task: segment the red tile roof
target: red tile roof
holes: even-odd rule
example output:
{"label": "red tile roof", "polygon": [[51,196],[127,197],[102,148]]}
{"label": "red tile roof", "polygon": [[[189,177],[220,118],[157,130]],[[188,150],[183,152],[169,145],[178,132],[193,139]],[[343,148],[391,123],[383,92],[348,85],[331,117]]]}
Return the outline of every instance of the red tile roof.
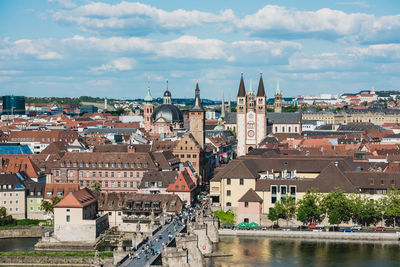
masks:
{"label": "red tile roof", "polygon": [[88,188],[85,188],[68,195],[63,199],[54,207],[59,208],[65,208],[63,207],[76,208],[85,207],[97,201],[94,195]]}

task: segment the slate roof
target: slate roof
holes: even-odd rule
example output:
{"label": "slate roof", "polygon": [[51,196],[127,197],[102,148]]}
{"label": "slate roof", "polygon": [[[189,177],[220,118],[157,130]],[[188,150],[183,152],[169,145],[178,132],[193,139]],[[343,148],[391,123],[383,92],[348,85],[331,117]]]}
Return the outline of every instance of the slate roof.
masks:
{"label": "slate roof", "polygon": [[263,199],[251,188],[237,201],[240,202],[255,202],[262,203],[263,201]]}
{"label": "slate roof", "polygon": [[236,124],[237,118],[236,114],[238,113],[235,112],[225,112],[225,117],[224,119],[226,124]]}
{"label": "slate roof", "polygon": [[245,87],[243,79],[243,72],[241,75],[240,83],[237,96],[240,97],[245,97],[246,95]]}
{"label": "slate roof", "polygon": [[284,112],[282,113],[267,113],[267,122],[270,124],[296,124],[301,123],[301,113]]}

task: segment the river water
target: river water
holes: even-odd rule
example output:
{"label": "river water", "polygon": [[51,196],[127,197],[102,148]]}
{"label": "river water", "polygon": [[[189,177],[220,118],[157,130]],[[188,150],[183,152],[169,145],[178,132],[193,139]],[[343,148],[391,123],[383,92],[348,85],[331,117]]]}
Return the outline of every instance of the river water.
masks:
{"label": "river water", "polygon": [[34,249],[34,245],[38,242],[38,238],[9,238],[5,239],[0,239],[0,251],[33,251]]}
{"label": "river water", "polygon": [[386,243],[380,242],[376,243],[360,242],[355,243],[343,241],[342,242],[305,240],[283,239],[272,239],[264,237],[221,237],[219,242],[216,246],[216,252],[234,254],[230,257],[221,257],[208,259],[208,265],[218,267],[245,266],[266,266],[277,267],[281,266],[289,267],[296,266],[307,267],[311,266],[332,267],[385,267],[400,266],[400,242]]}

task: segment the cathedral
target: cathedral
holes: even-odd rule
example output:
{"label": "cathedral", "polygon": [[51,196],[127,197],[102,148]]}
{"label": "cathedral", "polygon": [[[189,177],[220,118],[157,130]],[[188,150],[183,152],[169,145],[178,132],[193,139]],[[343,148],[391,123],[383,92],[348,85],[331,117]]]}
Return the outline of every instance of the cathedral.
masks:
{"label": "cathedral", "polygon": [[237,97],[237,110],[236,117],[237,137],[238,141],[237,148],[237,156],[241,156],[246,154],[255,147],[266,137],[266,97],[262,75],[260,74],[258,89],[256,94],[255,94],[251,85],[247,94],[244,83],[243,74],[241,76]]}
{"label": "cathedral", "polygon": [[164,91],[163,99],[163,103],[154,109],[153,100],[150,91],[150,86],[148,86],[147,94],[144,99],[144,120],[145,130],[152,135],[168,136],[172,136],[178,131],[183,129],[183,121],[184,123],[183,115],[179,108],[172,104],[171,99],[171,93],[168,88],[168,80],[165,93]]}

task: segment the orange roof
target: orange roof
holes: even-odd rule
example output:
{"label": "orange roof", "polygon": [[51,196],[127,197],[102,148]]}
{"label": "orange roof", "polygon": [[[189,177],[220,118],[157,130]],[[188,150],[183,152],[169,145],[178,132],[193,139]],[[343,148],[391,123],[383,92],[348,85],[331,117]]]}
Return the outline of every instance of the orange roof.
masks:
{"label": "orange roof", "polygon": [[66,207],[73,208],[78,208],[85,207],[97,201],[95,197],[91,191],[87,188],[85,188],[68,195],[58,203],[55,207],[60,208]]}
{"label": "orange roof", "polygon": [[168,192],[190,192],[196,188],[196,187],[192,180],[190,176],[187,172],[188,171],[184,170],[178,172],[178,176],[175,181],[175,182],[170,184],[167,189]]}
{"label": "orange roof", "polygon": [[[46,199],[50,199],[55,196],[62,197],[79,190],[79,184],[55,183],[47,183],[45,186],[45,191],[44,198]],[[60,196],[59,194],[60,192]]]}
{"label": "orange roof", "polygon": [[5,173],[13,173],[24,172],[31,178],[37,178],[41,175],[41,171],[37,165],[33,163],[31,159],[24,157],[17,157],[10,156],[6,157],[2,158],[4,159],[0,159],[4,161],[0,170]]}

